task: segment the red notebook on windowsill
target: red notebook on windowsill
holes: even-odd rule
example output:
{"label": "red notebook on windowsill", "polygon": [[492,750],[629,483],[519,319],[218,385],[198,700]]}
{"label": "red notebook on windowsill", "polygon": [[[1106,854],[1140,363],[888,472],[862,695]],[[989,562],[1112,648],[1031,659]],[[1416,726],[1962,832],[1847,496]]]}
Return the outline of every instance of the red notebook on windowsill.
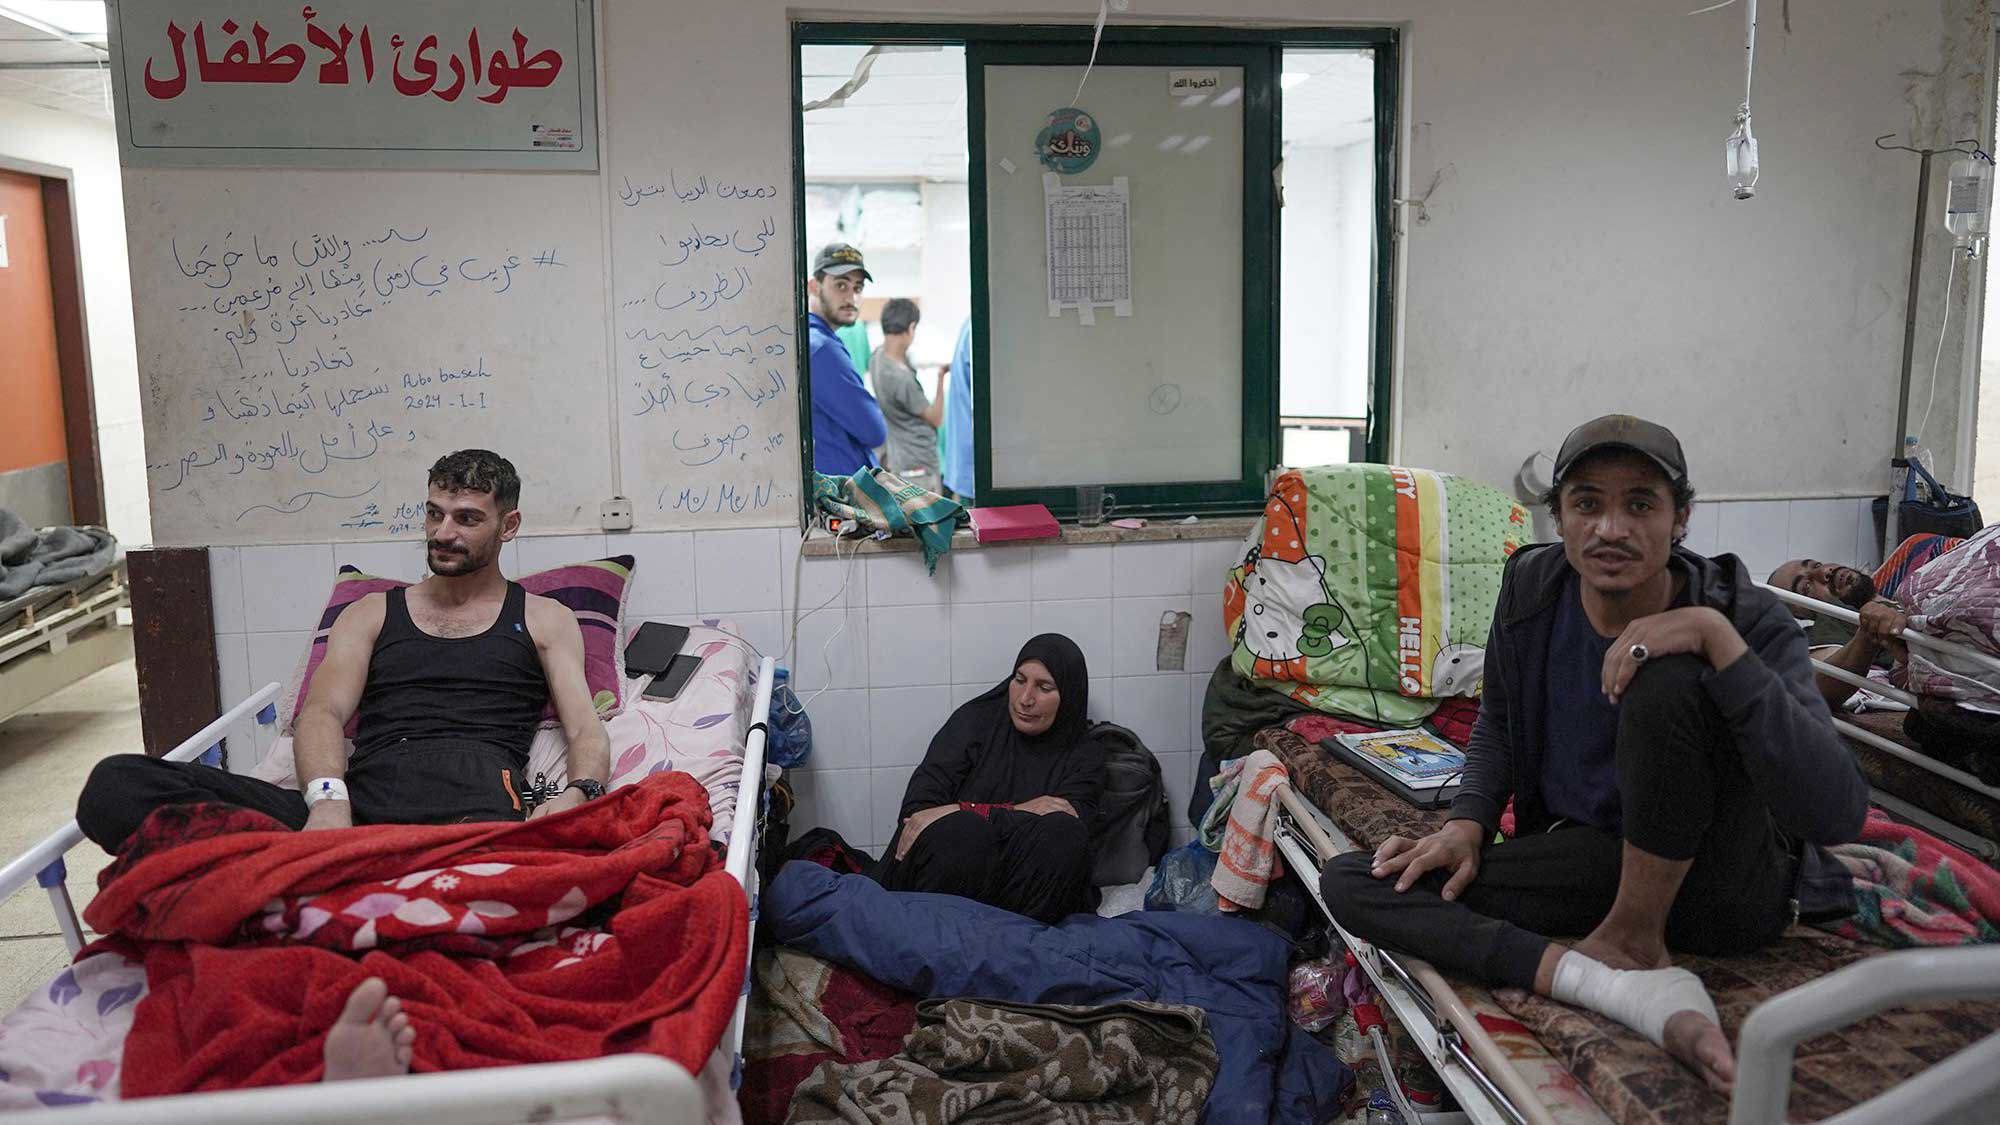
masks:
{"label": "red notebook on windowsill", "polygon": [[1039,503],[1004,507],[980,507],[971,509],[970,516],[976,540],[982,543],[1055,538],[1060,534],[1059,524],[1047,508]]}

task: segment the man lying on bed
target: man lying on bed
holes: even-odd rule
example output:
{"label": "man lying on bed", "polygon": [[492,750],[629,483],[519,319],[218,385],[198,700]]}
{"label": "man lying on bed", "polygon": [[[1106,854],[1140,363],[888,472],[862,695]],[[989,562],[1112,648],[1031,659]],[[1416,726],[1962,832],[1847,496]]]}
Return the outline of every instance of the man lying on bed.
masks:
{"label": "man lying on bed", "polygon": [[[429,470],[426,526],[429,577],[416,585],[368,595],[340,614],[295,725],[294,752],[302,793],[195,763],[176,763],[134,754],[109,757],[95,767],[79,798],[77,819],[85,836],[114,853],[154,808],[213,800],[254,809],[308,832],[364,824],[435,824],[523,819],[522,777],[541,712],[552,699],[567,738],[569,787],[534,809],[533,817],[559,812],[601,794],[609,766],[608,740],[586,687],[582,630],[570,609],[504,578],[497,565],[502,546],[519,532],[519,477],[509,461],[490,451],[471,449],[445,455]],[[397,1002],[375,980],[356,990],[343,1023],[372,1029],[356,1036],[378,1051]],[[352,760],[344,754],[344,729],[359,711]],[[330,1075],[351,1069],[331,1065],[335,1040],[329,1039]]]}
{"label": "man lying on bed", "polygon": [[[1449,823],[1424,839],[1390,838],[1375,853],[1338,856],[1321,874],[1326,903],[1342,925],[1364,938],[1490,982],[1526,989],[1605,1014],[1650,1037],[1720,1090],[1734,1082],[1734,1056],[1698,977],[1670,966],[1669,950],[1715,955],[1741,954],[1776,940],[1798,914],[1847,913],[1853,893],[1845,873],[1816,846],[1852,841],[1864,822],[1867,790],[1812,682],[1804,638],[1779,600],[1756,587],[1734,555],[1711,560],[1680,548],[1693,499],[1679,442],[1659,425],[1615,414],[1580,426],[1564,441],[1548,501],[1563,542],[1522,549],[1507,564],[1486,657],[1482,707]],[[1489,845],[1510,795],[1517,813],[1515,838]],[[1544,936],[1588,935],[1568,946]]]}
{"label": "man lying on bed", "polygon": [[[1874,666],[1890,666],[1907,658],[1901,634],[1909,619],[1894,599],[1903,582],[1920,569],[1964,543],[1964,539],[1926,533],[1910,536],[1872,575],[1851,567],[1809,559],[1792,560],[1780,565],[1769,577],[1769,584],[1824,601],[1842,603],[1858,611],[1859,628],[1823,615],[1816,617],[1807,634],[1815,655],[1838,668],[1863,676]],[[1834,677],[1816,674],[1817,686],[1830,707],[1841,708],[1857,688]]]}

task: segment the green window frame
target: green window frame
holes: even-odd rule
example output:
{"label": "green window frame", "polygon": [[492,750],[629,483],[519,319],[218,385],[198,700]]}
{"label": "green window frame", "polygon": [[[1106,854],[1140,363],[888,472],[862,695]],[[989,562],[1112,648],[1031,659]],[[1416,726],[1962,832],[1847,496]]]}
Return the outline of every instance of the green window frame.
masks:
{"label": "green window frame", "polygon": [[[1239,480],[1116,485],[1120,512],[1152,516],[1249,513],[1261,509],[1270,470],[1280,462],[1279,349],[1280,213],[1275,180],[1283,107],[1280,79],[1284,49],[1351,49],[1371,52],[1374,63],[1374,225],[1367,458],[1386,461],[1392,401],[1397,113],[1400,107],[1400,35],[1392,28],[1105,27],[1096,65],[1241,66],[1244,72],[1243,317],[1242,463]],[[831,44],[946,44],[966,47],[968,191],[971,224],[975,469],[980,482],[992,480],[987,203],[983,159],[985,144],[984,66],[990,65],[1083,65],[1090,60],[1092,27],[1085,25],[1053,26],[794,22],[792,32],[794,239],[805,257],[804,148],[801,78],[804,46]],[[983,485],[977,500],[982,505],[1042,503],[1061,519],[1075,516],[1074,486],[998,489]],[[804,497],[813,496],[809,352],[797,348]],[[806,339],[803,275],[798,281],[798,340]],[[808,501],[801,522],[811,519]]]}

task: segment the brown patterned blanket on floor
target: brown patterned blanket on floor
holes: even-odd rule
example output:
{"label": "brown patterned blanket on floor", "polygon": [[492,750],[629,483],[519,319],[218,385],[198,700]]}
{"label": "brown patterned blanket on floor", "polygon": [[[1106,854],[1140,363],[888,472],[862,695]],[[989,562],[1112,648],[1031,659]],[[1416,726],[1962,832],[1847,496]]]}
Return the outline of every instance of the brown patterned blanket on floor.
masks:
{"label": "brown patterned blanket on floor", "polygon": [[[1727,1120],[1728,1104],[1659,1047],[1608,1019],[1513,989],[1499,989],[1493,996],[1579,1078],[1598,1104],[1620,1125],[1676,1125]],[[1798,1051],[1789,1111],[1795,1120],[1816,1120],[1841,1111],[1913,1075],[2000,1028],[2000,1002],[1954,1002],[1897,1009],[1803,1043]],[[1444,810],[1417,810],[1326,751],[1280,726],[1260,731],[1254,742],[1286,762],[1294,786],[1359,847],[1371,848],[1390,835],[1421,836],[1444,822]],[[1765,999],[1886,950],[1856,943],[1817,929],[1795,925],[1776,944],[1751,956],[1728,958],[1677,956],[1675,962],[1699,974],[1713,998],[1733,1043],[1747,1014]]]}
{"label": "brown patterned blanket on floor", "polygon": [[1202,1115],[1220,1060],[1200,1008],[1140,1001],[1088,1006],[953,999],[919,1003],[916,1026],[899,1055],[862,1063],[823,1062],[798,1088],[787,1120],[792,1125],[825,1125],[862,1120],[937,1125],[975,1121],[1021,1121],[1133,1125],[1192,1121]]}

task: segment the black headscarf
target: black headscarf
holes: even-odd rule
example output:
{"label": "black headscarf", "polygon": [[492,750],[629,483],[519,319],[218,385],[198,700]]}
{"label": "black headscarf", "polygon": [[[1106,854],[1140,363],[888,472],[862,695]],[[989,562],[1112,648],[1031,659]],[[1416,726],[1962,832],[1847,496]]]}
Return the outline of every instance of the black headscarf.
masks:
{"label": "black headscarf", "polygon": [[[1078,741],[1087,728],[1088,692],[1089,682],[1085,656],[1075,642],[1062,634],[1046,633],[1030,639],[1019,652],[1008,677],[995,687],[968,702],[961,710],[978,707],[992,712],[992,720],[1007,727],[1007,732],[993,731],[988,741],[997,745],[1007,735],[1026,748],[1068,747]],[[1059,694],[1058,712],[1049,730],[1034,736],[1022,734],[1013,724],[1009,694],[1014,675],[1029,661],[1038,661],[1047,668]]]}
{"label": "black headscarf", "polygon": [[1069,800],[1087,824],[1095,810],[1103,785],[1103,752],[1087,737],[1089,681],[1084,654],[1072,640],[1059,634],[1041,634],[1026,642],[1015,660],[1015,671],[1032,659],[1046,666],[1059,694],[1058,712],[1049,729],[1038,736],[1023,735],[1014,724],[1008,695],[1013,676],[961,706],[935,736],[923,762],[911,778],[899,817],[906,817],[922,809],[959,802],[1012,804],[1046,794]]}

